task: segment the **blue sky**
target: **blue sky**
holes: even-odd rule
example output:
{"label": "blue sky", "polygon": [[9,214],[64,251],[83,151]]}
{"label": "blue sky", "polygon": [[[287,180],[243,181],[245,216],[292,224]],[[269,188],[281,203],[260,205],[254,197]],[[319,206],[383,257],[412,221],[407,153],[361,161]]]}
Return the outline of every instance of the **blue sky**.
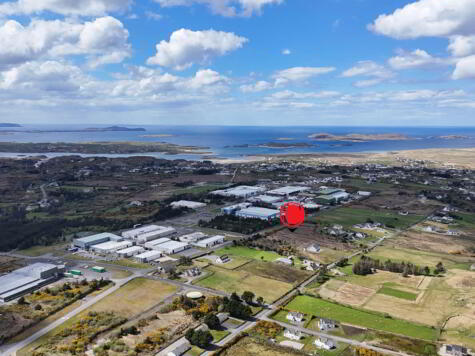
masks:
{"label": "blue sky", "polygon": [[0,3],[0,121],[27,123],[167,124],[190,125],[213,124],[234,125],[475,126],[475,3],[471,0],[219,0],[86,0],[76,3],[66,0],[13,0]]}

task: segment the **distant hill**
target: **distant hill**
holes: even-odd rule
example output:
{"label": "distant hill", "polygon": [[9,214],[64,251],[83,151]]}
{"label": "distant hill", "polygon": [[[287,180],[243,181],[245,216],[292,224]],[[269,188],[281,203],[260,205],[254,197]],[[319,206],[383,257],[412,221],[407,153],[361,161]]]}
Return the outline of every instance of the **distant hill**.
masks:
{"label": "distant hill", "polygon": [[142,131],[140,132],[147,131],[143,128],[130,128],[118,126],[109,126],[111,127],[99,128],[88,128],[83,131],[91,131],[95,132],[97,131],[101,132],[114,131]]}
{"label": "distant hill", "polygon": [[13,123],[0,123],[0,127],[12,128],[13,127],[22,127],[21,125]]}

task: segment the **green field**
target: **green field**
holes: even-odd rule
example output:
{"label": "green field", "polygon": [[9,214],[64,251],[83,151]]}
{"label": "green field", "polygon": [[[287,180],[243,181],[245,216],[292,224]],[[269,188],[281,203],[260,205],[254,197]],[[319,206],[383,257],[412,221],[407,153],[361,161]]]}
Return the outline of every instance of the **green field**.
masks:
{"label": "green field", "polygon": [[403,320],[385,317],[384,315],[351,308],[321,299],[307,296],[296,296],[286,307],[286,309],[325,318],[335,319],[341,322],[369,328],[426,340],[436,340],[438,337],[438,331],[427,326],[419,325]]}
{"label": "green field", "polygon": [[210,266],[203,270],[211,273],[209,275],[202,279],[197,280],[194,284],[230,293],[235,292],[240,295],[245,291],[252,291],[257,296],[262,296],[266,302],[272,302],[292,289],[292,284],[268,278],[261,277],[245,271],[235,270],[227,270],[214,266]]}
{"label": "green field", "polygon": [[99,261],[97,262],[102,262],[108,264],[114,264],[120,266],[131,268],[142,269],[150,269],[152,266],[148,264],[144,263],[135,262],[135,261],[128,259],[119,259],[121,260],[112,261],[108,261],[102,260],[104,261]]}
{"label": "green field", "polygon": [[272,262],[281,257],[283,257],[274,252],[270,251],[262,251],[250,248],[238,246],[233,247],[226,247],[216,251],[215,254],[220,255],[227,254],[235,256],[239,256],[247,258]]}
{"label": "green field", "polygon": [[231,269],[229,270],[235,269],[244,265],[250,262],[252,259],[242,257],[235,255],[233,255],[230,262],[223,264],[216,263],[215,261],[210,261],[209,259],[201,258],[203,259],[198,259],[198,261],[208,263],[212,263],[212,264],[220,267],[226,269]]}
{"label": "green field", "polygon": [[369,219],[383,224],[387,226],[393,226],[396,228],[406,228],[414,224],[423,219],[423,216],[415,215],[402,216],[396,213],[387,211],[378,211],[370,209],[365,209],[345,207],[332,210],[320,215],[316,218],[317,222],[325,224],[339,224],[347,228],[357,224],[365,223]]}
{"label": "green field", "polygon": [[390,287],[386,285],[383,285],[378,291],[377,293],[395,297],[398,298],[413,301],[417,300],[418,294],[400,290],[393,288]]}
{"label": "green field", "polygon": [[220,341],[230,334],[230,332],[226,330],[210,330],[210,332],[213,337],[213,343],[216,343]]}

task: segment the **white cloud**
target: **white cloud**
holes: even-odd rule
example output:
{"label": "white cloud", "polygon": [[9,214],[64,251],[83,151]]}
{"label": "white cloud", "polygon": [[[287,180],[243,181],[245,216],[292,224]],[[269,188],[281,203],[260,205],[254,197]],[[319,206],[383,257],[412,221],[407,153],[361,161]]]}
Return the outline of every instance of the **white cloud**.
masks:
{"label": "white cloud", "polygon": [[15,65],[44,57],[55,58],[70,55],[84,55],[88,56],[90,66],[94,67],[107,63],[119,63],[131,54],[131,49],[128,43],[128,32],[120,21],[112,17],[101,17],[92,22],[79,23],[59,20],[49,21],[34,19],[26,27],[13,20],[9,20],[0,27],[0,67]]}
{"label": "white cloud", "polygon": [[290,49],[285,49],[280,52],[284,55],[290,55],[292,53]]}
{"label": "white cloud", "polygon": [[132,4],[132,0],[19,0],[15,1],[5,2],[0,5],[0,14],[7,15],[25,14],[27,15],[40,13],[48,11],[64,15],[95,16],[99,16],[113,12],[121,12],[127,10]]}
{"label": "white cloud", "polygon": [[389,59],[388,62],[391,67],[396,70],[407,69],[422,67],[427,67],[431,66],[444,64],[448,63],[448,61],[438,58],[432,56],[425,51],[420,49],[417,49],[411,52],[399,51],[398,55]]}
{"label": "white cloud", "polygon": [[274,86],[276,87],[287,84],[293,82],[304,81],[316,76],[329,73],[336,69],[333,67],[295,67],[287,69],[276,72],[273,76],[273,79],[275,79],[275,83]]}
{"label": "white cloud", "polygon": [[164,17],[160,14],[155,12],[150,11],[146,11],[145,14],[147,18],[153,20],[158,21],[162,19]]}
{"label": "white cloud", "polygon": [[347,78],[361,76],[369,77],[369,79],[360,80],[354,83],[355,87],[367,87],[376,85],[381,83],[393,77],[395,73],[393,73],[385,67],[372,61],[359,61],[357,65],[343,72],[340,76]]}
{"label": "white cloud", "polygon": [[188,83],[189,88],[197,89],[212,85],[220,84],[224,84],[228,82],[228,78],[221,76],[218,72],[208,69],[203,70],[199,70],[192,79]]}
{"label": "white cloud", "polygon": [[283,90],[285,91],[280,91],[272,94],[271,97],[277,99],[281,100],[296,99],[308,99],[312,98],[316,99],[329,98],[335,97],[340,95],[340,93],[336,91],[328,91],[312,92],[300,93],[288,90]]}
{"label": "white cloud", "polygon": [[468,56],[475,53],[475,35],[469,36],[464,36],[458,35],[450,37],[450,43],[448,48],[454,56],[459,57],[463,57]]}
{"label": "white cloud", "polygon": [[190,67],[195,63],[204,64],[210,62],[212,58],[225,55],[232,51],[239,49],[248,41],[246,38],[238,36],[233,33],[212,30],[202,31],[193,31],[186,29],[181,29],[172,33],[169,41],[162,41],[156,46],[157,52],[155,56],[148,59],[147,62],[150,65],[159,65],[165,67],[170,67],[176,70],[183,70]]}
{"label": "white cloud", "polygon": [[461,59],[457,62],[456,67],[453,73],[452,78],[454,79],[458,79],[475,78],[475,55],[473,55]]}
{"label": "white cloud", "polygon": [[213,13],[228,17],[240,16],[249,17],[255,14],[261,14],[262,8],[267,5],[276,4],[280,4],[284,2],[284,0],[153,0],[158,3],[163,7],[182,6],[190,6],[194,4],[202,4],[208,6]]}
{"label": "white cloud", "polygon": [[395,11],[391,14],[380,15],[372,24],[367,27],[374,32],[399,39],[416,38],[426,36],[431,36],[436,37],[460,34],[473,34],[475,31],[475,2],[472,0],[420,0],[409,4]]}
{"label": "white cloud", "polygon": [[265,81],[259,81],[254,84],[244,85],[240,85],[240,90],[245,93],[259,92],[271,89],[273,88],[273,84],[269,82]]}

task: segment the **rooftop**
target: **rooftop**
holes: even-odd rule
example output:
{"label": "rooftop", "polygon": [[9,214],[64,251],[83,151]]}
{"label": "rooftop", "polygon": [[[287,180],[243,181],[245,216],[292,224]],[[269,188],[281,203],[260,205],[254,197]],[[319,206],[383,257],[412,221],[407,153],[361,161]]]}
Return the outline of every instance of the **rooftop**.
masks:
{"label": "rooftop", "polygon": [[293,194],[299,192],[307,190],[311,189],[310,188],[302,186],[288,186],[280,188],[270,191],[267,192],[268,194],[283,195]]}
{"label": "rooftop", "polygon": [[243,209],[238,212],[239,214],[252,215],[261,217],[265,217],[277,214],[279,214],[279,210],[270,209],[257,207],[248,207],[250,208]]}
{"label": "rooftop", "polygon": [[120,238],[120,237],[111,233],[105,232],[106,233],[101,233],[80,238],[76,239],[76,241],[80,241],[86,243],[93,242],[99,239],[109,238]]}

